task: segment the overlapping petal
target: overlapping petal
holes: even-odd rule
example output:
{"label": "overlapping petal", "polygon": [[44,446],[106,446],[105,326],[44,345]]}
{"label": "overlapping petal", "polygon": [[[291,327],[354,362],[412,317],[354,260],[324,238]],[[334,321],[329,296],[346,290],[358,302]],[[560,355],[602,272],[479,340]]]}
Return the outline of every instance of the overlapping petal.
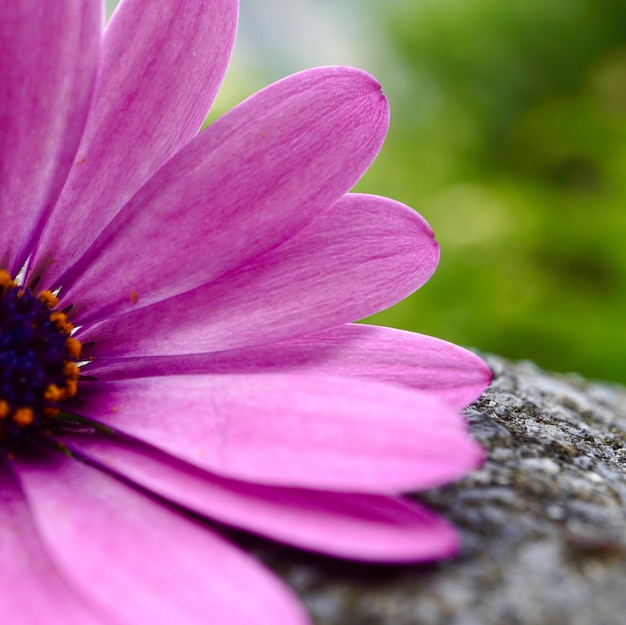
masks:
{"label": "overlapping petal", "polygon": [[0,589],[0,603],[2,610],[2,622],[7,624],[34,625],[122,625],[104,611],[103,619],[71,588],[60,574],[40,540],[28,505],[18,482],[8,469],[0,464]]}
{"label": "overlapping petal", "polygon": [[220,375],[174,376],[98,383],[87,396],[80,413],[103,424],[145,441],[180,458],[224,476],[261,483],[353,492],[387,493],[429,488],[457,478],[478,465],[483,457],[480,449],[468,436],[463,418],[457,412],[428,394],[391,385],[351,379],[316,376],[276,374],[224,374]]}
{"label": "overlapping petal", "polygon": [[[86,249],[145,181],[198,132],[221,83],[229,60],[236,29],[238,4],[236,0],[159,0],[124,0],[111,20],[102,42],[102,60],[88,122],[70,174],[58,203],[48,222],[33,262],[33,275],[44,275],[44,285],[55,284],[61,273],[81,256]],[[48,23],[48,33],[57,41],[58,35]]]}
{"label": "overlapping petal", "polygon": [[50,3],[34,0],[0,2],[0,83],[1,87],[0,110],[0,266],[15,274],[22,266],[44,219],[57,198],[75,154],[87,114],[97,68],[102,16],[102,0],[56,0]]}
{"label": "overlapping petal", "polygon": [[443,340],[411,332],[361,324],[347,324],[342,326],[313,334],[303,335],[284,341],[214,353],[130,358],[97,359],[89,365],[88,373],[103,381],[176,374],[221,373],[282,373],[299,372],[309,374],[346,376],[394,383],[424,391],[434,395],[452,407],[461,409],[477,399],[491,379],[492,373],[483,360],[471,352]]}
{"label": "overlapping petal", "polygon": [[385,198],[351,193],[344,197],[283,245],[253,260],[215,282],[176,297],[84,329],[84,340],[95,343],[91,354],[95,357],[134,356],[197,353],[247,347],[280,340],[340,325],[368,315],[392,305],[418,288],[430,277],[438,262],[439,252],[429,227],[422,218],[406,206]]}
{"label": "overlapping petal", "polygon": [[62,303],[75,303],[74,318],[77,323],[86,323],[147,305],[206,284],[290,238],[325,208],[340,199],[362,175],[379,150],[388,127],[388,106],[378,84],[366,73],[342,67],[313,69],[287,78],[256,94],[221,118],[175,156],[135,196],[82,259],[62,277]]}
{"label": "overlapping petal", "polygon": [[[297,602],[285,588],[259,565],[209,528],[136,492],[103,472],[58,454],[41,452],[36,460],[16,459],[14,462],[45,548],[62,572],[89,602],[112,615],[126,625],[156,625],[222,623],[245,623],[303,625],[309,622]],[[56,478],[50,481],[51,470]]]}
{"label": "overlapping petal", "polygon": [[197,468],[147,446],[118,436],[112,439],[99,436],[64,435],[61,439],[70,450],[100,464],[108,471],[112,470],[160,495],[189,509],[225,523],[300,547],[332,555],[360,560],[390,562],[414,562],[449,556],[456,551],[459,542],[457,533],[450,524],[419,504],[403,499],[377,495],[336,493],[292,488],[281,488],[226,479]]}

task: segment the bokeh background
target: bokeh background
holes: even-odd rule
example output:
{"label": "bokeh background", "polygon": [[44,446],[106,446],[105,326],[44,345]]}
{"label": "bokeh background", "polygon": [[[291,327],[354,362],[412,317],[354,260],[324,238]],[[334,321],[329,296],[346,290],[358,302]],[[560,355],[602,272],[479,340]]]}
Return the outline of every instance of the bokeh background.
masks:
{"label": "bokeh background", "polygon": [[234,60],[210,120],[270,82],[301,69],[322,64],[350,64],[368,70],[378,78],[391,103],[392,125],[384,150],[356,190],[387,195],[409,204],[430,220],[443,254],[438,272],[423,289],[395,307],[374,317],[373,322],[432,334],[468,346],[514,358],[529,358],[553,370],[578,372],[590,377],[626,382],[626,0],[314,0],[241,0],[241,22]]}

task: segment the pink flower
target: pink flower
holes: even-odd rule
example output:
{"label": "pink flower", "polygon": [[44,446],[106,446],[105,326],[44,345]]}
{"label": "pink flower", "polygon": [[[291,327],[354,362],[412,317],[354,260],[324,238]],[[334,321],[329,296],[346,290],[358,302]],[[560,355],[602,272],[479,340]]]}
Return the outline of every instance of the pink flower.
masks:
{"label": "pink flower", "polygon": [[320,68],[294,75],[261,91],[197,135],[225,71],[236,29],[236,0],[125,0],[101,37],[101,0],[14,0],[0,5],[1,141],[0,200],[0,615],[10,625],[302,624],[308,620],[290,593],[257,563],[197,518],[204,517],[307,549],[353,559],[399,562],[429,560],[454,553],[458,538],[450,524],[398,493],[432,487],[459,478],[480,463],[481,451],[469,437],[459,410],[478,396],[489,380],[489,370],[476,356],[435,338],[349,323],[390,305],[420,287],[434,271],[439,253],[427,223],[413,211],[387,198],[347,193],[378,153],[388,125],[388,105],[376,81],[361,71],[342,67]]}

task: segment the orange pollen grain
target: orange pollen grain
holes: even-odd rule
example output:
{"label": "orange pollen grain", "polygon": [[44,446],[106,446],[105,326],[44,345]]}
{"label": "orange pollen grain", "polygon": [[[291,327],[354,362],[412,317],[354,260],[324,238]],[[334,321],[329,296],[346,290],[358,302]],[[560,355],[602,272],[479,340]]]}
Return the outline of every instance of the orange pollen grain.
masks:
{"label": "orange pollen grain", "polygon": [[75,362],[69,361],[64,363],[63,367],[63,371],[64,375],[70,379],[77,380],[79,373],[79,367]]}
{"label": "orange pollen grain", "polygon": [[66,350],[68,355],[72,358],[79,359],[82,348],[82,345],[80,341],[71,337],[67,337],[65,344]]}
{"label": "orange pollen grain", "polygon": [[66,397],[67,398],[75,396],[78,390],[78,386],[76,381],[71,379],[68,379],[66,383],[65,389],[65,393]]}
{"label": "orange pollen grain", "polygon": [[5,400],[0,400],[0,419],[5,419],[10,413],[10,407],[9,403]]}
{"label": "orange pollen grain", "polygon": [[12,279],[10,274],[4,269],[0,269],[0,288],[12,288],[18,285],[12,280]]}
{"label": "orange pollen grain", "polygon": [[65,313],[58,311],[53,311],[50,315],[49,320],[55,325],[58,330],[67,334],[70,334],[74,327],[72,324],[67,321],[67,316]]}
{"label": "orange pollen grain", "polygon": [[57,306],[59,300],[51,291],[47,290],[43,291],[39,294],[39,299],[47,308],[51,309]]}
{"label": "orange pollen grain", "polygon": [[62,400],[66,398],[66,394],[65,390],[60,388],[56,384],[52,384],[47,387],[44,393],[44,399],[51,402],[57,402]]}
{"label": "orange pollen grain", "polygon": [[14,413],[12,419],[18,426],[23,427],[27,426],[32,424],[34,420],[34,414],[32,409],[28,407],[24,407],[22,408],[18,408]]}

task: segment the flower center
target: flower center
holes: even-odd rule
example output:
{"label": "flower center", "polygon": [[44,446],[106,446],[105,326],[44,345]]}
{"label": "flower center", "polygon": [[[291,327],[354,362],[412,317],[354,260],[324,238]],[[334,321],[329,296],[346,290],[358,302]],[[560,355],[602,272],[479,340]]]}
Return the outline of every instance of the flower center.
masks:
{"label": "flower center", "polygon": [[15,439],[28,429],[46,422],[59,413],[61,402],[76,395],[79,370],[77,363],[81,350],[81,343],[70,335],[74,327],[68,322],[66,313],[55,309],[59,300],[49,291],[43,291],[36,295],[29,289],[18,287],[6,270],[0,270],[0,439]]}

